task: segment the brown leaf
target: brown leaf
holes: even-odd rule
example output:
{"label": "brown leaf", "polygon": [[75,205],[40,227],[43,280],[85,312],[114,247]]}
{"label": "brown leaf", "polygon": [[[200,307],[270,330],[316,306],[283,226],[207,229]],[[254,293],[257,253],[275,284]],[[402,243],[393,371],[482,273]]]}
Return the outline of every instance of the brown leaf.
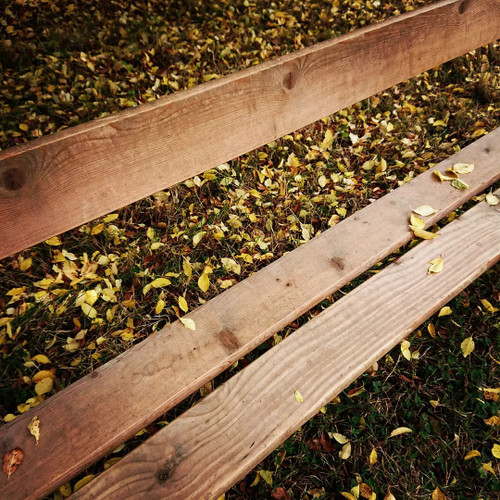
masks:
{"label": "brown leaf", "polygon": [[8,478],[15,472],[24,457],[23,451],[19,448],[15,448],[4,455],[3,460],[3,471],[7,474]]}
{"label": "brown leaf", "polygon": [[331,452],[335,451],[335,448],[330,438],[327,433],[323,430],[320,440],[322,447],[325,452]]}
{"label": "brown leaf", "polygon": [[372,497],[373,491],[370,486],[365,483],[362,483],[358,486],[360,486],[360,493],[363,498],[367,498],[368,499]]}
{"label": "brown leaf", "polygon": [[278,487],[272,491],[272,497],[277,500],[290,500],[291,498],[283,487]]}

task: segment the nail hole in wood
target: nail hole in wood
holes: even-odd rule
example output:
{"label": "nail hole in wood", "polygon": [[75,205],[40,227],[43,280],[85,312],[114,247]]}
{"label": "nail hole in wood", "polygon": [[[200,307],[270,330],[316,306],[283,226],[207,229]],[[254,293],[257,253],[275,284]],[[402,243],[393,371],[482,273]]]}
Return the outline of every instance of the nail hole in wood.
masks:
{"label": "nail hole in wood", "polygon": [[20,169],[16,167],[13,167],[6,170],[2,173],[2,184],[4,188],[10,191],[16,191],[20,189],[24,186],[25,182],[25,176],[24,172]]}

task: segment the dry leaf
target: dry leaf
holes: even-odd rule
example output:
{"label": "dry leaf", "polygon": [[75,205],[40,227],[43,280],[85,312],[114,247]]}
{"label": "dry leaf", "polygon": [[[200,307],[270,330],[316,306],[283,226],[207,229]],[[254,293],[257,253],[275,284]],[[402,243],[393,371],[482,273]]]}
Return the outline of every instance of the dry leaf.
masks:
{"label": "dry leaf", "polygon": [[26,259],[25,259],[21,262],[19,266],[21,270],[21,271],[25,271],[29,269],[31,267],[32,263],[32,258],[30,257]]}
{"label": "dry leaf", "polygon": [[455,188],[460,190],[464,190],[468,188],[469,186],[468,184],[463,181],[459,179],[455,179],[451,181],[451,185]]}
{"label": "dry leaf", "polygon": [[164,300],[160,298],[157,303],[155,309],[155,314],[160,314],[163,310],[165,306],[165,302]]}
{"label": "dry leaf", "polygon": [[410,225],[419,229],[424,229],[425,227],[425,221],[422,219],[416,216],[412,213],[410,216]]}
{"label": "dry leaf", "polygon": [[428,269],[428,274],[435,273],[440,273],[443,269],[443,259],[441,258],[436,258],[429,262],[430,265]]}
{"label": "dry leaf", "polygon": [[323,142],[322,142],[320,147],[325,150],[331,148],[332,146],[334,137],[332,129],[327,129],[325,133],[325,136]]}
{"label": "dry leaf", "polygon": [[192,331],[195,331],[196,328],[195,323],[192,319],[183,317],[184,318],[180,318],[181,323],[185,326],[184,327]]}
{"label": "dry leaf", "polygon": [[460,346],[464,357],[468,356],[473,352],[475,345],[474,341],[472,340],[472,336],[470,336],[462,341],[461,346]]}
{"label": "dry leaf", "polygon": [[15,472],[22,461],[24,457],[23,451],[19,448],[15,448],[4,455],[3,460],[3,471],[7,474],[8,478]]}
{"label": "dry leaf", "polygon": [[494,444],[491,451],[493,456],[498,459],[500,459],[500,444]]}
{"label": "dry leaf", "polygon": [[339,433],[328,433],[330,437],[331,438],[335,439],[338,443],[343,445],[344,444],[348,443],[349,441],[345,436]]}
{"label": "dry leaf", "polygon": [[303,403],[303,397],[299,391],[295,390],[294,392],[294,396],[297,402],[298,401],[299,403]]}
{"label": "dry leaf", "polygon": [[401,344],[401,351],[404,357],[409,361],[411,361],[412,355],[410,349],[409,351],[410,344],[411,346],[410,342],[406,341],[403,341]]}
{"label": "dry leaf", "polygon": [[436,487],[436,488],[433,492],[431,497],[432,499],[433,500],[446,500],[446,498],[439,488],[440,487]]}
{"label": "dry leaf", "polygon": [[466,174],[472,172],[474,169],[474,164],[460,163],[454,164],[451,170],[456,173],[459,174]]}
{"label": "dry leaf", "polygon": [[183,296],[179,296],[178,301],[179,306],[182,311],[186,313],[187,311],[188,313],[188,305],[186,300]]}
{"label": "dry leaf", "polygon": [[488,312],[494,313],[499,311],[499,309],[495,307],[486,299],[482,299],[480,300],[482,304],[485,308],[486,308]]}
{"label": "dry leaf", "polygon": [[37,416],[34,416],[30,423],[29,422],[28,428],[29,432],[34,436],[36,441],[36,445],[38,445],[39,440],[40,436],[40,422]]}
{"label": "dry leaf", "polygon": [[378,456],[377,452],[375,448],[373,448],[370,454],[369,459],[369,463],[372,465],[376,463],[377,461]]}
{"label": "dry leaf", "polygon": [[341,492],[341,495],[347,499],[350,500],[357,500],[355,496],[352,494],[348,492]]}
{"label": "dry leaf", "polygon": [[225,271],[236,273],[234,274],[240,275],[241,271],[241,266],[234,260],[230,258],[221,258],[221,262]]}
{"label": "dry leaf", "polygon": [[45,355],[41,354],[39,354],[32,357],[31,360],[41,364],[48,364],[50,363],[50,359]]}
{"label": "dry leaf", "polygon": [[446,306],[440,309],[438,316],[439,317],[447,316],[452,314],[452,310],[451,309],[449,306]]}
{"label": "dry leaf", "polygon": [[150,285],[155,288],[161,288],[167,286],[171,284],[171,281],[166,278],[157,278],[153,282],[152,281]]}
{"label": "dry leaf", "polygon": [[70,482],[68,482],[64,484],[59,488],[59,491],[64,498],[68,497],[71,495],[72,491]]}
{"label": "dry leaf", "polygon": [[413,432],[410,428],[406,427],[400,427],[395,429],[391,432],[390,437],[392,437],[407,433],[411,433]]}
{"label": "dry leaf", "polygon": [[359,484],[360,489],[360,493],[363,498],[370,499],[372,496],[373,495],[373,491],[370,486],[365,483],[360,483],[362,484]]}
{"label": "dry leaf", "polygon": [[352,448],[350,442],[349,442],[344,445],[339,453],[339,457],[344,460],[346,460],[350,457]]}
{"label": "dry leaf", "polygon": [[441,182],[450,181],[454,180],[456,178],[444,175],[440,172],[436,170],[436,171],[432,172],[440,179]]}
{"label": "dry leaf", "polygon": [[499,198],[490,191],[486,196],[485,199],[489,206],[496,206],[500,202]]}
{"label": "dry leaf", "polygon": [[198,281],[198,285],[200,289],[204,292],[205,292],[208,290],[210,283],[210,281],[208,275],[205,273],[204,273],[199,277]]}
{"label": "dry leaf", "polygon": [[422,205],[413,210],[413,212],[420,216],[427,217],[437,212],[438,212],[438,210],[431,207],[432,206],[426,205]]}
{"label": "dry leaf", "polygon": [[484,419],[485,424],[491,426],[500,426],[500,418],[497,416],[493,416],[487,419]]}
{"label": "dry leaf", "polygon": [[482,464],[483,471],[484,470],[491,473],[492,475],[496,477],[496,475],[495,471],[492,466],[492,461],[485,463]]}
{"label": "dry leaf", "polygon": [[35,391],[37,395],[42,395],[48,393],[52,390],[53,386],[53,379],[51,378],[46,378],[38,382],[35,386]]}
{"label": "dry leaf", "polygon": [[80,489],[90,482],[90,481],[96,476],[91,474],[86,476],[77,482],[74,486],[73,493],[77,492]]}
{"label": "dry leaf", "polygon": [[466,461],[471,459],[475,457],[481,456],[481,453],[477,450],[474,449],[467,453],[465,457],[464,458]]}
{"label": "dry leaf", "polygon": [[384,500],[396,500],[396,499],[392,493],[388,490],[384,498]]}
{"label": "dry leaf", "polygon": [[415,236],[419,237],[425,240],[430,240],[435,238],[439,233],[436,233],[430,232],[414,226],[410,226]]}
{"label": "dry leaf", "polygon": [[59,237],[57,236],[55,236],[45,241],[46,244],[53,246],[57,246],[61,245],[61,241]]}
{"label": "dry leaf", "polygon": [[273,481],[272,475],[273,475],[272,471],[263,470],[259,470],[259,474],[262,479],[268,484],[272,487]]}

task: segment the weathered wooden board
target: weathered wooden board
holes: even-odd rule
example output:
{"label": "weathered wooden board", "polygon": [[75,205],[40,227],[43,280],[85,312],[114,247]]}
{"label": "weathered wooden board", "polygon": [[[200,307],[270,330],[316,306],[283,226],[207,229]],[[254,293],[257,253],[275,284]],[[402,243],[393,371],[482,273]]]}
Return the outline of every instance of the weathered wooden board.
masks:
{"label": "weathered wooden board", "polygon": [[[26,452],[23,464],[7,483],[5,475],[0,475],[0,489],[11,500],[18,498],[36,498],[48,493],[124,441],[300,315],[409,240],[408,219],[411,209],[426,203],[441,210],[427,220],[430,225],[500,178],[500,128],[434,167],[442,171],[457,162],[475,163],[475,170],[465,177],[471,188],[464,191],[456,190],[447,183],[442,183],[429,171],[356,213],[344,221],[231,288],[188,315],[196,323],[196,332],[190,332],[179,321],[164,329],[0,429],[0,456],[18,446]],[[26,428],[35,414],[41,420],[42,434],[38,447]]]}
{"label": "weathered wooden board", "polygon": [[[191,499],[215,499],[246,473],[364,371],[420,324],[500,258],[500,206],[492,207],[482,202],[442,230],[436,239],[423,242],[387,268],[344,297],[254,362],[123,459],[109,470],[74,495],[75,499]],[[438,274],[428,274],[429,261],[440,256],[444,259],[444,270]],[[295,389],[304,397],[302,405],[294,398]]]}
{"label": "weathered wooden board", "polygon": [[88,124],[81,125],[0,153],[0,254],[1,258],[133,202],[251,150],[410,77],[500,37],[500,2],[496,0],[446,0],[440,3],[385,21],[224,78]]}

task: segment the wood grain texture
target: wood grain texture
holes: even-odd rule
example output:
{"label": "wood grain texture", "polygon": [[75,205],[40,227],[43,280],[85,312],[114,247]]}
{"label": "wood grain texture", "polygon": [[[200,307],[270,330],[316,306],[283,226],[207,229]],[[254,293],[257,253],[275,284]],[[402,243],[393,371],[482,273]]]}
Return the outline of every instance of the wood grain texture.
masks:
{"label": "wood grain texture", "polygon": [[[423,242],[380,273],[367,281],[281,342],[123,459],[116,465],[74,495],[74,499],[201,499],[215,499],[248,472],[276,447],[364,371],[420,324],[500,258],[500,206],[492,207],[482,202],[442,230],[440,236],[431,241]],[[444,270],[433,276],[427,273],[430,260],[443,256]],[[304,401],[300,405],[294,398],[295,389],[302,394]]]}
{"label": "wood grain texture", "polygon": [[247,152],[428,69],[500,37],[500,2],[496,0],[447,0],[365,28],[227,77],[91,123],[78,126],[0,153],[0,259],[8,255],[163,189]]}
{"label": "wood grain texture", "polygon": [[[441,210],[427,220],[430,225],[500,178],[500,128],[434,167],[442,171],[458,162],[475,163],[475,169],[466,179],[471,188],[464,191],[453,189],[449,183],[440,183],[430,170],[387,195],[213,299],[188,315],[197,324],[195,333],[185,329],[179,321],[167,327],[0,429],[0,456],[16,446],[25,452],[23,464],[7,483],[5,475],[0,475],[0,489],[12,500],[19,498],[36,498],[48,493],[130,437],[282,328],[349,281],[410,240],[408,220],[411,209],[426,203]],[[38,447],[26,428],[35,413],[41,422],[42,434]]]}

